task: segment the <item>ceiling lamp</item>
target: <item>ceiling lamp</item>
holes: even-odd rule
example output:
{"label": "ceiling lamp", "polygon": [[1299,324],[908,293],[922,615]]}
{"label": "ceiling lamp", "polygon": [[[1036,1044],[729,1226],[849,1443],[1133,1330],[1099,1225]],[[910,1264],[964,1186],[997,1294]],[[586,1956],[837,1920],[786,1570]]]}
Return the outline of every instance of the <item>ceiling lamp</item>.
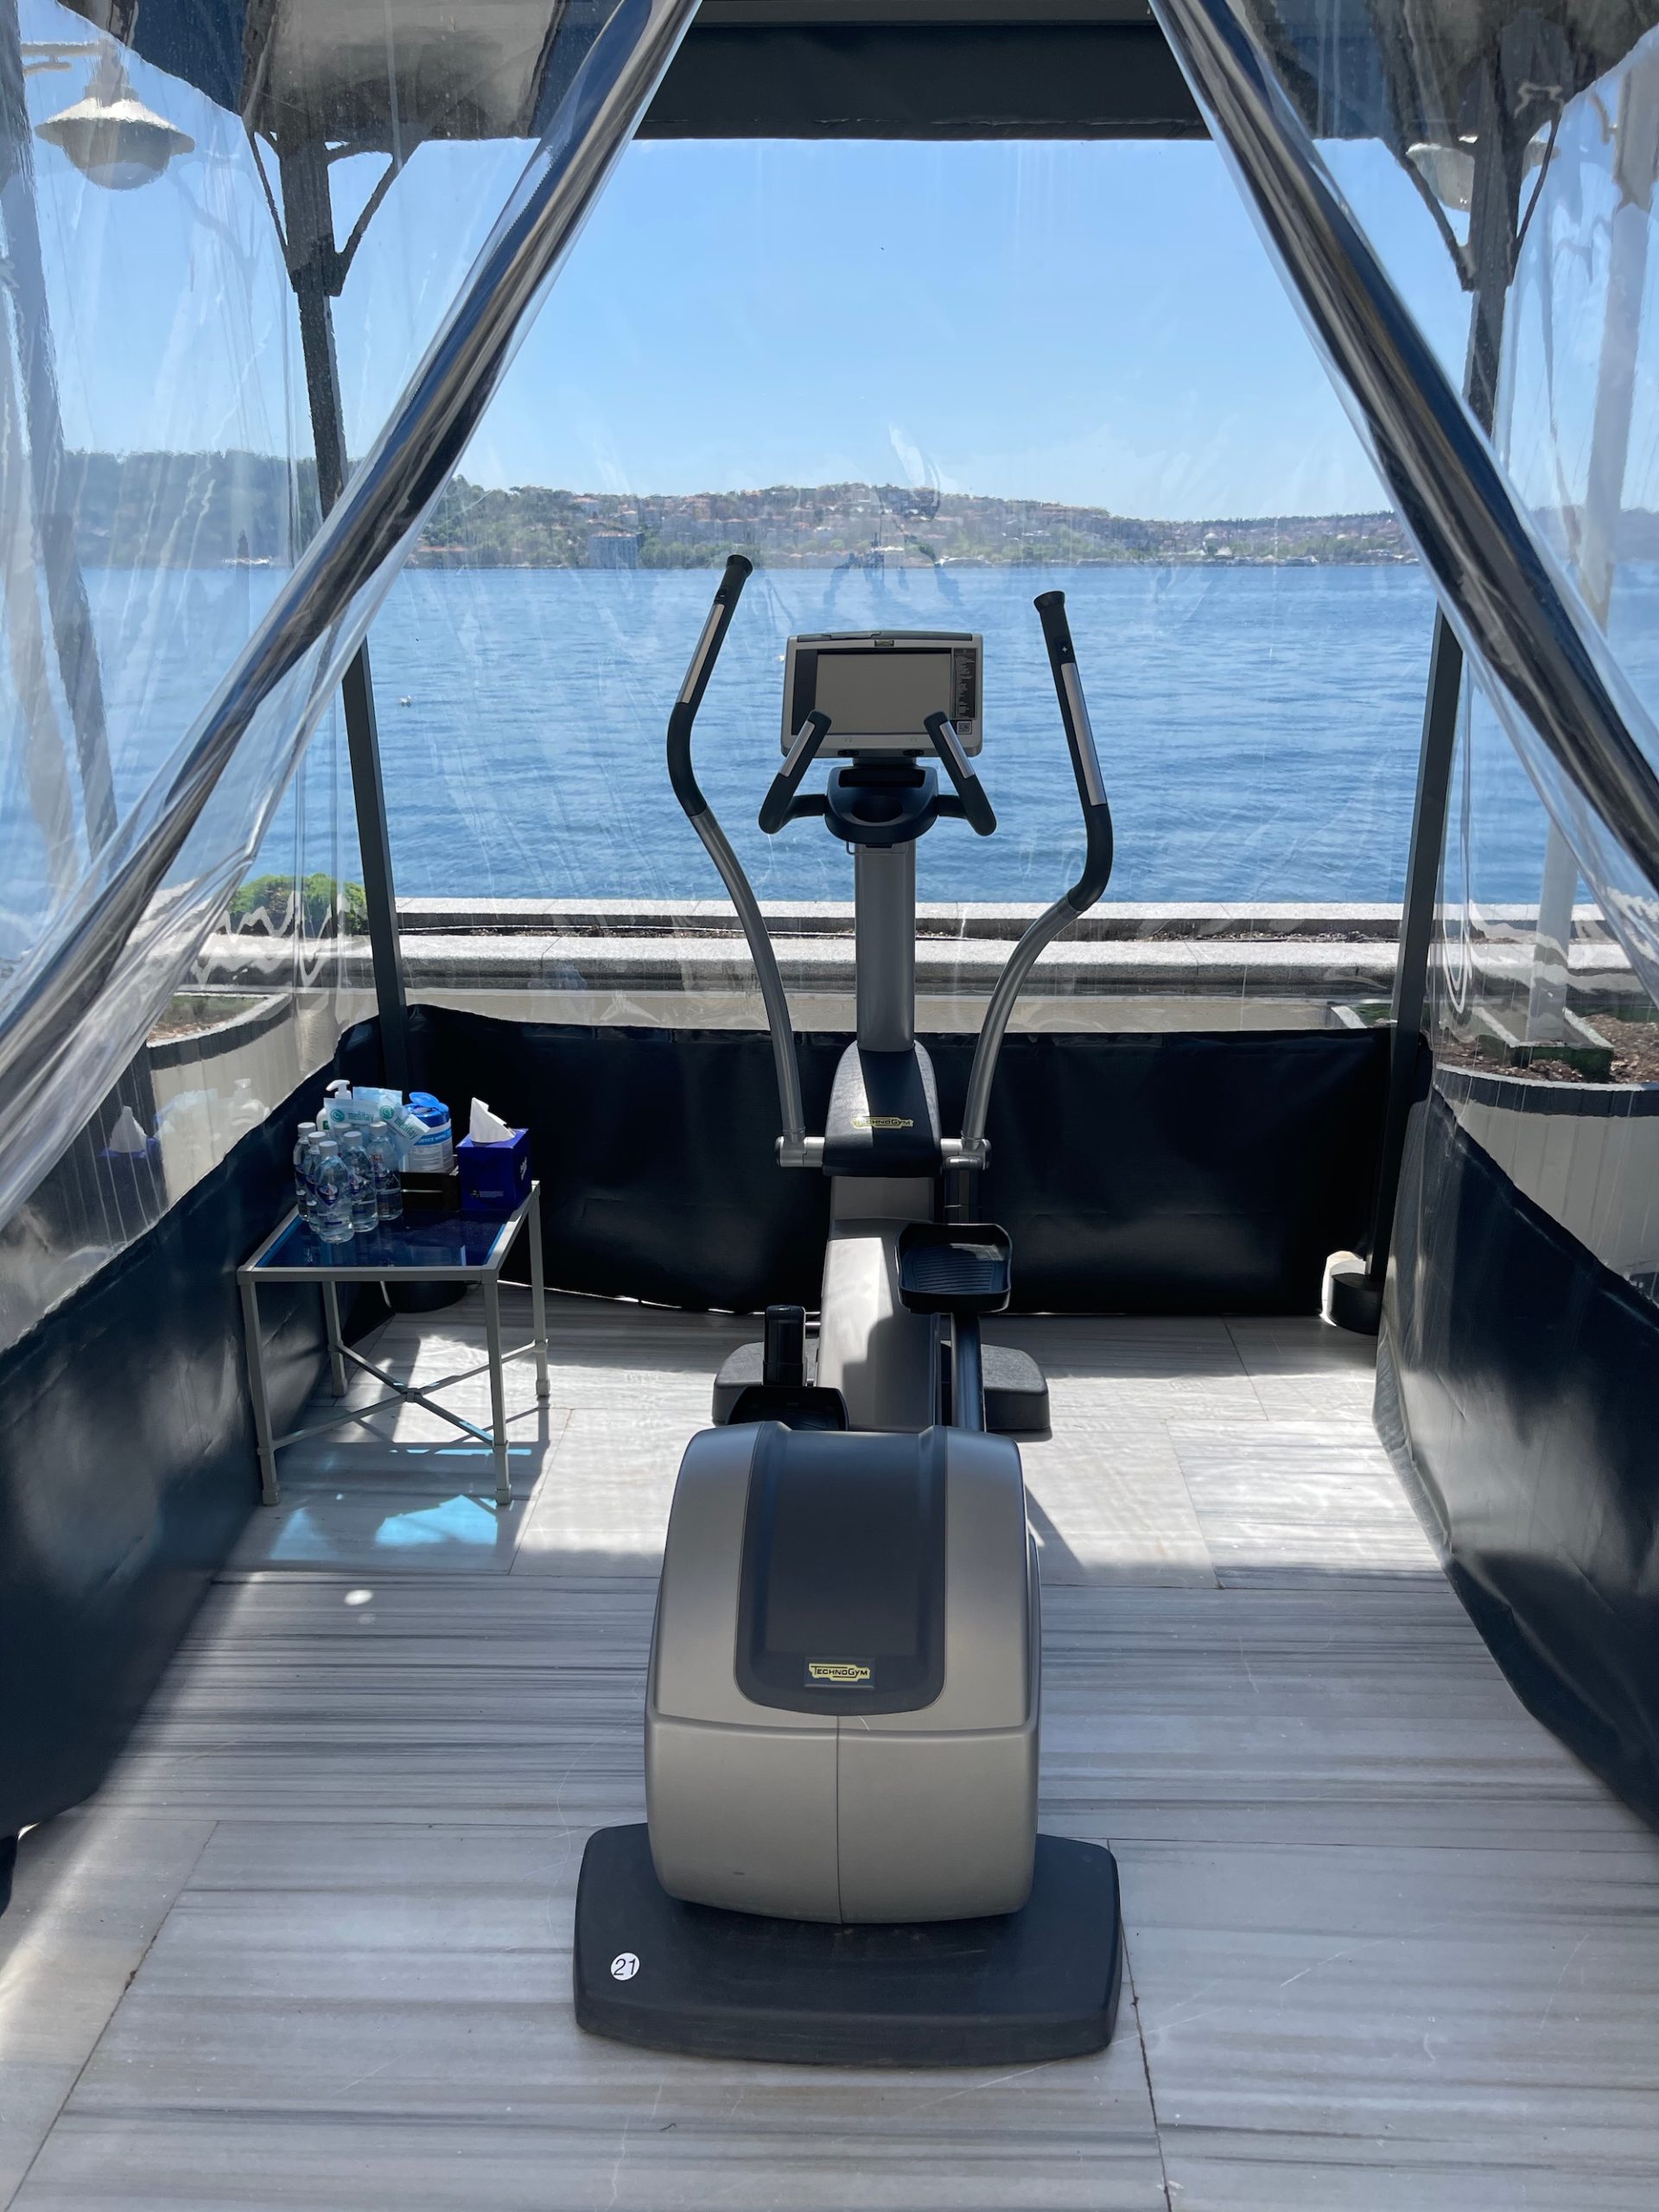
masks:
{"label": "ceiling lamp", "polygon": [[160,176],[174,156],[194,151],[194,141],[149,109],[133,95],[122,65],[113,55],[105,57],[88,92],[79,101],[35,126],[38,137],[59,148],[90,181],[111,190],[133,190]]}
{"label": "ceiling lamp", "polygon": [[1451,145],[1421,142],[1409,145],[1407,156],[1435,196],[1446,208],[1467,213],[1471,205],[1475,171],[1474,156],[1467,143]]}

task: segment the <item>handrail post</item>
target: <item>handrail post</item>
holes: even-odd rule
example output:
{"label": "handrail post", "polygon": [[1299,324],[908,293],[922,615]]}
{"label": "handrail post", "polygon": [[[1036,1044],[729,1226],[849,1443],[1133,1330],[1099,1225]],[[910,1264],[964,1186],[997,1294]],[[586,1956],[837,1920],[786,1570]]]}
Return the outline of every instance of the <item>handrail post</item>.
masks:
{"label": "handrail post", "polygon": [[[345,270],[336,250],[326,149],[314,141],[279,153],[289,272],[298,306],[302,354],[313,430],[321,515],[326,518],[342,492],[349,466],[331,303]],[[352,782],[384,1071],[390,1084],[406,1090],[410,1082],[407,1005],[369,649],[365,639],[342,676],[340,694]]]}
{"label": "handrail post", "polygon": [[[1436,601],[1392,1001],[1388,1081],[1364,1274],[1333,1287],[1330,1318],[1358,1333],[1375,1334],[1379,1326],[1411,1108],[1414,1101],[1428,1001],[1428,967],[1436,924],[1464,669],[1462,648]],[[1518,168],[1490,67],[1483,76],[1481,126],[1475,151],[1468,269],[1472,299],[1463,391],[1471,410],[1490,436],[1496,417],[1507,296],[1517,252]]]}

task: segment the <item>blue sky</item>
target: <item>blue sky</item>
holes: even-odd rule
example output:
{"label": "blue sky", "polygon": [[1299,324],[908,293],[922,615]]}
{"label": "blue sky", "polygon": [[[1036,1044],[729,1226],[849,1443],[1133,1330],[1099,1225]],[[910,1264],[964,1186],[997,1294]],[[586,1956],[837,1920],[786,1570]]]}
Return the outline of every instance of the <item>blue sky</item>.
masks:
{"label": "blue sky", "polygon": [[[463,463],[475,481],[662,493],[861,478],[1109,506],[1122,512],[1180,518],[1377,507],[1381,493],[1213,148],[1206,143],[644,143],[629,149]],[[271,222],[240,130],[187,86],[137,67],[135,89],[199,142],[156,185],[122,195],[87,188],[53,148],[36,149],[68,442],[81,446],[280,448],[304,433],[303,399]],[[423,147],[379,209],[336,315],[353,449],[376,431],[524,162],[522,145]],[[1379,146],[1338,149],[1340,176],[1431,336],[1460,367],[1465,307],[1422,207]],[[43,0],[25,0],[26,35],[86,35],[85,24]],[[358,160],[336,170],[342,233],[378,165]],[[79,94],[74,72],[30,79],[36,118]]]}
{"label": "blue sky", "polygon": [[[1380,505],[1376,484],[1216,153],[1209,144],[642,143],[631,149],[529,337],[464,466],[477,481],[675,492],[849,478],[931,481],[961,491],[1067,500],[1165,517],[1304,512]],[[1418,203],[1377,149],[1345,154],[1351,180],[1414,277],[1419,310],[1449,356],[1460,361],[1465,308]],[[406,219],[441,188],[435,162],[427,179],[408,174]]]}

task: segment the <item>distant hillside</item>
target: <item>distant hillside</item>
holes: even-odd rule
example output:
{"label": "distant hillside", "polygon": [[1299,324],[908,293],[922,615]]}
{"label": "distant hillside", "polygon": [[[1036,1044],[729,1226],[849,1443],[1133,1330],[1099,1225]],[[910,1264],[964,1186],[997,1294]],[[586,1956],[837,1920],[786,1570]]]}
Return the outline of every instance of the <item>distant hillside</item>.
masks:
{"label": "distant hillside", "polygon": [[[420,566],[704,568],[736,548],[773,567],[1168,562],[1378,563],[1410,558],[1401,529],[1389,513],[1170,521],[1124,517],[1100,508],[858,483],[676,495],[588,493],[531,486],[492,491],[458,479],[442,497],[413,560]],[[62,503],[74,512],[77,553],[86,566],[213,568],[237,563],[287,565],[316,525],[315,468],[244,452],[68,454]]]}
{"label": "distant hillside", "polygon": [[73,452],[66,454],[62,504],[76,516],[76,551],[86,566],[213,568],[239,559],[287,566],[315,529],[318,512],[315,465],[308,460],[294,469],[272,456],[234,451],[201,454],[143,452],[124,454]]}
{"label": "distant hillside", "polygon": [[1182,560],[1394,562],[1410,557],[1399,525],[1389,513],[1177,522],[1132,518],[1096,508],[858,483],[678,495],[594,494],[528,486],[488,491],[458,480],[440,500],[416,560],[420,564],[706,568],[739,549],[768,566],[899,565],[1112,563]]}

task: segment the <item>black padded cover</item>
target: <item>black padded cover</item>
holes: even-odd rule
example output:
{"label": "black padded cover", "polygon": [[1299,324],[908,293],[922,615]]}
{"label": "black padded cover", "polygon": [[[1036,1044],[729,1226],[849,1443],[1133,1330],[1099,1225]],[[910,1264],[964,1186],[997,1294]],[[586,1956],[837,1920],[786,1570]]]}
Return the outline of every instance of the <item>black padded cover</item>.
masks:
{"label": "black padded cover", "polygon": [[[310,1077],[143,1233],[0,1357],[0,1836],[49,1819],[93,1791],[143,1707],[202,1595],[258,1501],[258,1480],[235,1268],[292,1204],[291,1152],[297,1120],[317,1113],[328,1068]],[[315,1290],[272,1283],[260,1294],[268,1382],[279,1427],[296,1413],[327,1363]],[[73,1153],[30,1202],[72,1222],[78,1185]],[[384,1318],[378,1291],[365,1299]]]}
{"label": "black padded cover", "polygon": [[746,1513],[735,1658],[737,1686],[752,1702],[787,1711],[869,1714],[918,1709],[938,1698],[944,1678],[946,1436],[937,1428],[912,1435],[798,1431],[769,1423],[757,1435]]}
{"label": "black padded cover", "polygon": [[1021,2065],[1084,2055],[1105,2047],[1115,2024],[1122,1973],[1117,1873],[1111,1853],[1099,1846],[1039,1834],[1030,1901],[1015,1914],[964,1921],[860,1926],[786,1921],[687,1904],[669,1897],[656,1878],[644,1823],[597,1830],[584,1850],[576,1901],[573,1963],[576,2021],[588,2031],[652,2048],[727,2059],[876,2067]]}
{"label": "black padded cover", "polygon": [[[1382,1029],[1203,1033],[1014,1033],[1005,1039],[989,1115],[992,1157],[982,1198],[1014,1243],[1014,1311],[1193,1313],[1317,1313],[1325,1257],[1364,1236],[1373,1196],[1389,1039]],[[415,1077],[462,1116],[474,1094],[530,1132],[532,1167],[541,1181],[548,1283],[560,1289],[691,1306],[755,1310],[775,1300],[817,1305],[828,1221],[828,1179],[777,1166],[778,1101],[769,1040],[761,1032],[667,1030],[514,1022],[454,1008],[411,1008]],[[806,1124],[819,1129],[846,1039],[808,1033],[798,1038]],[[930,1037],[945,1128],[957,1129],[974,1048],[969,1036]],[[341,1072],[378,1082],[378,1059],[367,1027]]]}
{"label": "black padded cover", "polygon": [[825,1123],[823,1167],[827,1174],[893,1178],[932,1178],[942,1166],[938,1099],[933,1069],[927,1053],[919,1045],[901,1052],[873,1052],[854,1045],[846,1049],[836,1069]]}
{"label": "black padded cover", "polygon": [[[1462,1127],[1439,1088],[1413,1115],[1396,1217],[1395,1262],[1379,1370],[1378,1425],[1421,1494],[1459,1593],[1527,1705],[1651,1823],[1659,1825],[1659,1304],[1610,1268],[1527,1196]],[[1572,1093],[1550,1102],[1552,1112],[1593,1111],[1607,1096]],[[1440,1081],[1495,1088],[1494,1079],[1449,1071]],[[1640,1110],[1642,1092],[1618,1100],[1617,1111]]]}

